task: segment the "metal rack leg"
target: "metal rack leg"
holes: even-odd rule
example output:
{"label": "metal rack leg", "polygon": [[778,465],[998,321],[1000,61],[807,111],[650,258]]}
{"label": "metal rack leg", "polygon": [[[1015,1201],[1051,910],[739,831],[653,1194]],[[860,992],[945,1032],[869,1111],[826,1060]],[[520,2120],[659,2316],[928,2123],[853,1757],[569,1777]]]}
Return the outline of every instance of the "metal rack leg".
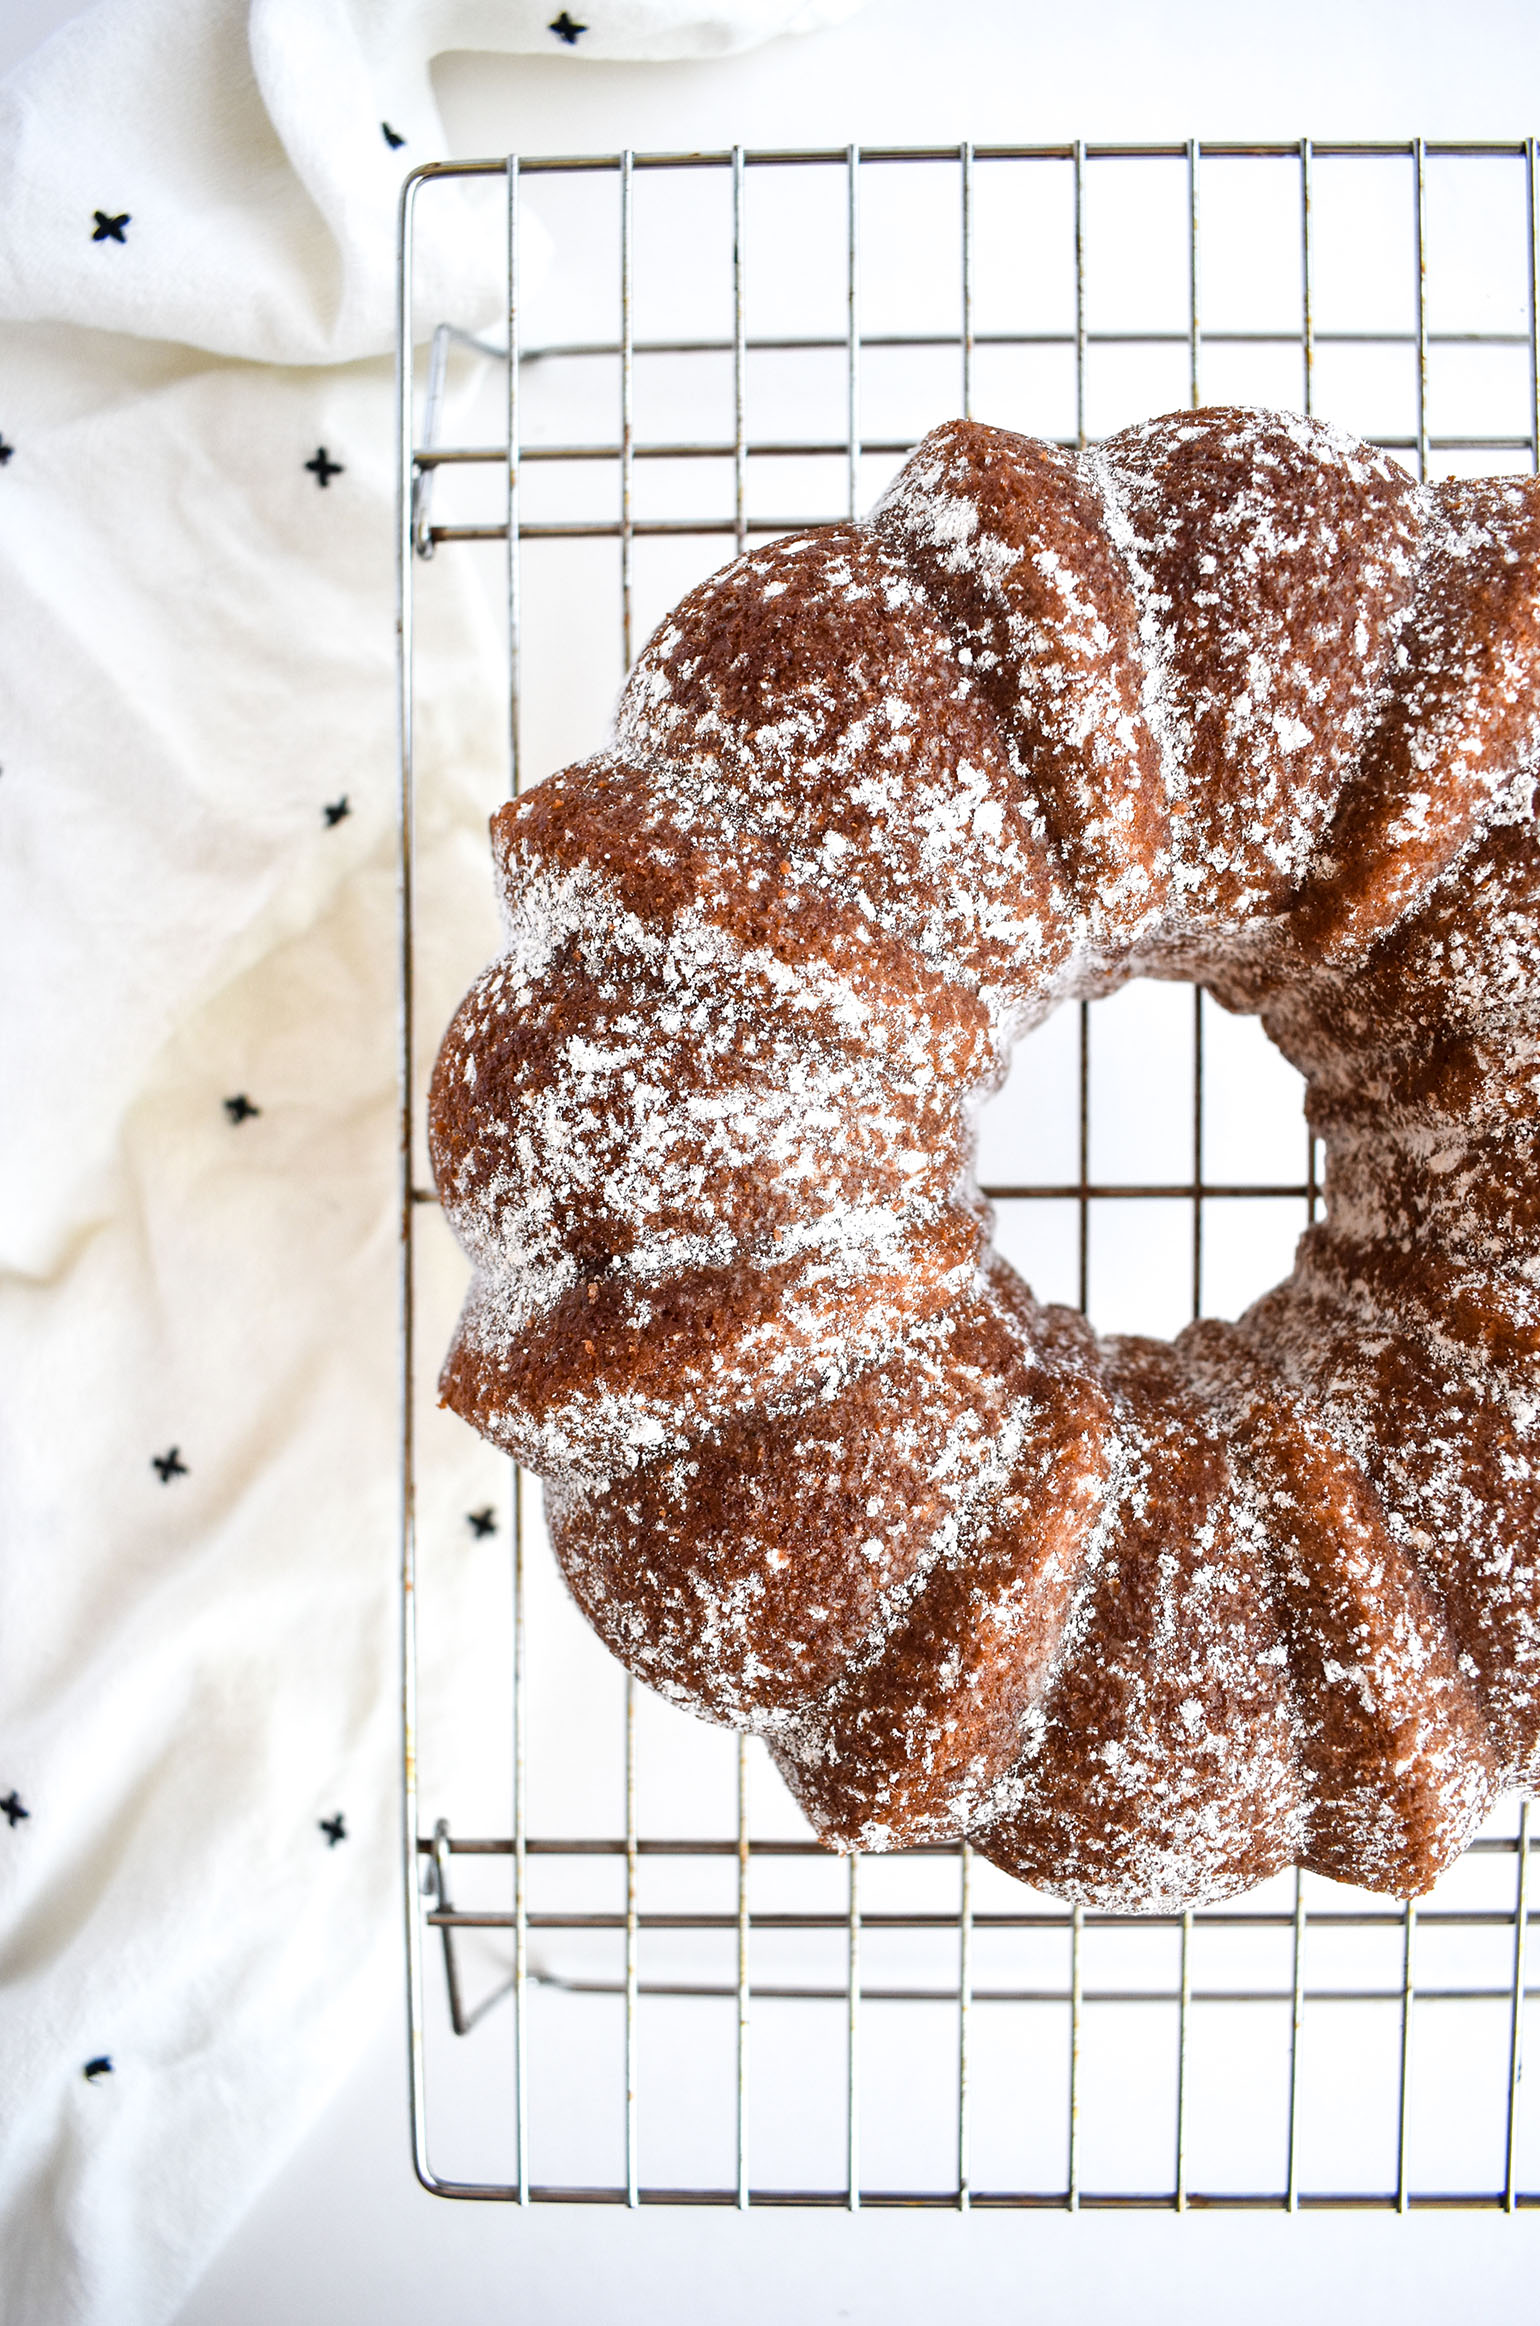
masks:
{"label": "metal rack leg", "polygon": [[513,1832],[514,1942],[513,1991],[516,2175],[519,2204],[529,2203],[528,2061],[529,2047],[528,2007],[527,1804],[526,1794],[527,1714],[525,1613],[525,1540],[522,1517],[522,1473],[515,1465],[512,1478],[514,1674],[514,1801]]}
{"label": "metal rack leg", "polygon": [[1299,2138],[1301,2083],[1300,2071],[1303,2019],[1306,1922],[1304,1903],[1304,1871],[1296,1866],[1293,1920],[1293,1949],[1290,2035],[1286,2203],[1289,2213],[1299,2210]]}
{"label": "metal rack leg", "polygon": [[973,1936],[972,1895],[973,1852],[970,1844],[964,1839],[960,1854],[959,1899],[958,2053],[957,2090],[957,2209],[967,2212],[971,2207],[970,2148],[969,2041],[972,2010],[972,1958]]}
{"label": "metal rack leg", "polygon": [[1066,2206],[1072,2214],[1080,2209],[1080,2079],[1083,2003],[1083,1965],[1082,1961],[1083,1907],[1078,1902],[1072,1908],[1070,1924],[1070,2020],[1068,2142]]}
{"label": "metal rack leg", "polygon": [[637,2102],[638,1935],[636,1781],[636,1716],[635,1683],[628,1673],[625,1683],[625,1950],[624,1973],[625,2181],[627,2207],[638,2205]]}
{"label": "metal rack leg", "polygon": [[1511,2213],[1517,2207],[1517,2154],[1520,2120],[1527,1968],[1527,1941],[1531,1852],[1531,1802],[1525,1799],[1520,1812],[1516,1881],[1512,2003],[1511,2007],[1505,2150],[1504,2209]]}
{"label": "metal rack leg", "polygon": [[860,371],[860,148],[852,143],[847,156],[847,515],[854,520],[859,510],[861,458]]}
{"label": "metal rack leg", "polygon": [[748,2079],[750,2004],[750,1859],[748,1785],[748,1736],[740,1734],[737,1741],[737,1983],[736,2006],[736,2180],[738,2208],[746,2210],[749,2204],[747,2089]]}
{"label": "metal rack leg", "polygon": [[1174,2194],[1175,2209],[1179,2214],[1187,2210],[1187,2138],[1189,2083],[1189,2045],[1191,1990],[1192,1912],[1183,1912],[1180,1934],[1180,1952]]}
{"label": "metal rack leg", "polygon": [[1403,2214],[1409,2210],[1410,2193],[1408,2163],[1410,2088],[1411,2084],[1414,1989],[1414,1953],[1417,1913],[1416,1902],[1409,1900],[1405,1906],[1403,1920],[1403,1969],[1400,2002],[1400,2051],[1397,2126],[1396,2208]]}
{"label": "metal rack leg", "polygon": [[1191,407],[1196,410],[1202,404],[1200,303],[1201,295],[1200,196],[1199,180],[1200,150],[1197,139],[1189,139],[1187,147],[1189,275],[1189,383]]}
{"label": "metal rack leg", "polygon": [[848,1860],[847,2051],[847,2205],[852,2213],[860,2209],[860,1995],[861,1973],[860,1854],[854,1852]]}
{"label": "metal rack leg", "polygon": [[622,672],[628,674],[633,657],[633,539],[634,382],[633,285],[633,158],[629,148],[620,157],[620,235],[621,257],[620,307],[621,333],[620,539],[620,567]]}
{"label": "metal rack leg", "polygon": [[974,335],[974,157],[972,144],[965,142],[960,149],[962,248],[962,320],[961,325],[962,415],[967,420],[973,419]]}

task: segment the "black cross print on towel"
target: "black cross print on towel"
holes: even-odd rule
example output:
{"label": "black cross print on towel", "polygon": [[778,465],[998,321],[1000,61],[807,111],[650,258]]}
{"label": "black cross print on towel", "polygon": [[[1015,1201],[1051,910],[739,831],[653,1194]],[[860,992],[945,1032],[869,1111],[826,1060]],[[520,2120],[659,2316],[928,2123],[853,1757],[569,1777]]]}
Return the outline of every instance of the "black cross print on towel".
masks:
{"label": "black cross print on towel", "polygon": [[348,795],[344,793],[334,802],[324,803],[323,814],[328,828],[335,828],[352,812]]}
{"label": "black cross print on towel", "polygon": [[81,2072],[87,2081],[95,2082],[102,2077],[112,2075],[114,2071],[113,2060],[107,2055],[99,2055],[87,2060]]}
{"label": "black cross print on towel", "polygon": [[406,142],[405,137],[395,131],[388,122],[382,121],[380,126],[383,137],[388,147],[394,150],[401,148]]}
{"label": "black cross print on towel", "polygon": [[339,1811],[333,1817],[317,1821],[319,1830],[327,1837],[328,1848],[332,1849],[347,1838],[344,1813]]}
{"label": "black cross print on towel", "polygon": [[303,464],[307,471],[315,476],[320,489],[327,489],[333,477],[345,473],[344,465],[331,460],[324,445],[318,447],[315,457]]}
{"label": "black cross print on towel", "polygon": [[262,1110],[243,1092],[224,1099],[223,1106],[232,1124],[238,1125],[249,1119],[259,1116]]}
{"label": "black cross print on towel", "polygon": [[14,1828],[20,1822],[29,1818],[31,1813],[24,1805],[14,1787],[5,1799],[0,1799],[0,1814],[4,1814],[10,1827]]}
{"label": "black cross print on towel", "polygon": [[95,222],[91,237],[92,242],[112,241],[122,245],[126,242],[126,230],[131,220],[131,213],[108,214],[98,209],[93,214]]}
{"label": "black cross print on towel", "polygon": [[489,1506],[466,1514],[467,1522],[476,1538],[480,1539],[491,1536],[496,1530],[497,1521],[493,1509]]}
{"label": "black cross print on towel", "polygon": [[585,24],[574,22],[565,9],[546,27],[567,46],[575,46],[580,37],[589,29]]}
{"label": "black cross print on towel", "polygon": [[166,1454],[151,1457],[151,1465],[157,1473],[162,1484],[170,1483],[173,1478],[190,1474],[180,1455],[180,1448],[173,1444]]}

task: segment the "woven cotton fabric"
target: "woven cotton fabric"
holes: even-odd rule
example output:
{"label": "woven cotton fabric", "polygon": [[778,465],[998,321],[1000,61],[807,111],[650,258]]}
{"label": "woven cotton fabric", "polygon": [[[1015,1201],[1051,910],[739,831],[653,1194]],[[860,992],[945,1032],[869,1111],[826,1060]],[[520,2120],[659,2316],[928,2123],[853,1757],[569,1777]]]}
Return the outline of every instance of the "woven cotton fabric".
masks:
{"label": "woven cotton fabric", "polygon": [[[550,7],[436,0],[116,0],[65,28],[0,89],[0,977],[7,1126],[0,1180],[0,1525],[0,1966],[2,2315],[127,2326],[169,2318],[228,2228],[306,2126],[394,1995],[397,1942],[396,1644],[395,835],[392,365],[396,196],[404,169],[444,151],[427,68],[444,48],[551,49]],[[502,722],[495,642],[466,582],[446,569],[424,595],[428,682],[418,720],[425,983],[450,995],[493,938],[482,841]],[[845,5],[590,6],[575,58],[703,56],[849,13]],[[422,316],[484,322],[501,298],[496,209],[446,202],[422,256]],[[501,1549],[465,1523],[498,1496],[504,1469],[470,1434],[424,1527],[448,1597],[475,1606]],[[461,1799],[474,1806],[480,1737],[461,1722]],[[452,1659],[457,1704],[473,1699],[477,1632]]]}

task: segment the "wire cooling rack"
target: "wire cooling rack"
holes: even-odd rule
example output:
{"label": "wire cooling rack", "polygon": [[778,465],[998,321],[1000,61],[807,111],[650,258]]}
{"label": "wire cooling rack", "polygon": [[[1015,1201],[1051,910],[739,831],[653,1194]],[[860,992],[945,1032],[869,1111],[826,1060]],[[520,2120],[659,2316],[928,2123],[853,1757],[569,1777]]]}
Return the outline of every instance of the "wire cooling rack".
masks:
{"label": "wire cooling rack", "polygon": [[[486,560],[507,652],[510,789],[593,746],[634,645],[683,587],[753,539],[859,512],[928,425],[961,411],[1079,446],[1153,410],[1220,399],[1290,406],[1343,421],[1425,476],[1540,467],[1536,145],[1311,145],[1060,146],[501,158],[415,170],[402,191],[400,282],[404,1830],[415,2168],[437,2194],[509,2201],[1035,2207],[1523,2206],[1540,2202],[1540,2111],[1521,2106],[1532,1860],[1529,1809],[1509,1805],[1428,1900],[1400,1906],[1294,1872],[1221,1910],[1143,1918],[1071,1909],[1010,1882],[964,1848],[835,1861],[815,1845],[755,1745],[684,1721],[617,1672],[567,1607],[518,1474],[506,1499],[513,1546],[495,1782],[506,1824],[490,1838],[456,1830],[417,1724],[419,1620],[450,1551],[426,1474],[445,1442],[431,1383],[459,1285],[422,1159],[422,1081],[457,986],[427,995],[414,899],[413,747],[419,600],[439,551]],[[1105,1326],[1168,1331],[1205,1307],[1233,1314],[1287,1266],[1276,1258],[1321,1202],[1317,1158],[1258,1049],[1242,1053],[1207,997],[1139,987],[1032,1037],[1030,1071],[985,1118],[983,1175],[1011,1250],[1046,1295],[1077,1300]],[[413,318],[419,212],[448,186],[498,207],[507,327],[478,338],[459,318]],[[553,252],[543,291],[519,292],[530,209]],[[489,441],[441,441],[453,396]]]}

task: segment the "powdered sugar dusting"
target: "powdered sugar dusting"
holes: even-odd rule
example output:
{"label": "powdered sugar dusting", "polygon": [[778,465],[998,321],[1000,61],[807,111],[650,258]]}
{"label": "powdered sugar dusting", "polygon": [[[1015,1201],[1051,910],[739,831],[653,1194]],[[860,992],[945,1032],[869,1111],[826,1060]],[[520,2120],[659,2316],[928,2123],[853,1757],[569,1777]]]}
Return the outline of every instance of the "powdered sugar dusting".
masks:
{"label": "powdered sugar dusting", "polygon": [[[1220,1899],[1295,1860],[1396,1895],[1426,1888],[1502,1790],[1540,1776],[1540,866],[1533,807],[1540,748],[1540,492],[1509,480],[1418,488],[1382,455],[1305,419],[1225,409],[1155,420],[1080,458],[965,422],[927,438],[868,521],[769,545],[704,583],[662,626],[627,683],[609,753],[540,787],[495,823],[508,942],[457,1014],[435,1072],[431,1133],[440,1193],[477,1274],[443,1384],[446,1400],[547,1478],[551,1534],[577,1599],[618,1656],[675,1701],[769,1737],[791,1786],[833,1847],[879,1848],[966,1833],[999,1864],[1063,1895],[1133,1908]],[[1303,1240],[1294,1276],[1235,1326],[1199,1325],[1174,1344],[1098,1340],[1078,1318],[1040,1305],[990,1252],[969,1129],[1017,1034],[1059,1003],[1147,973],[1198,980],[1263,1023],[1302,1072],[1330,1161],[1330,1216]]]}

